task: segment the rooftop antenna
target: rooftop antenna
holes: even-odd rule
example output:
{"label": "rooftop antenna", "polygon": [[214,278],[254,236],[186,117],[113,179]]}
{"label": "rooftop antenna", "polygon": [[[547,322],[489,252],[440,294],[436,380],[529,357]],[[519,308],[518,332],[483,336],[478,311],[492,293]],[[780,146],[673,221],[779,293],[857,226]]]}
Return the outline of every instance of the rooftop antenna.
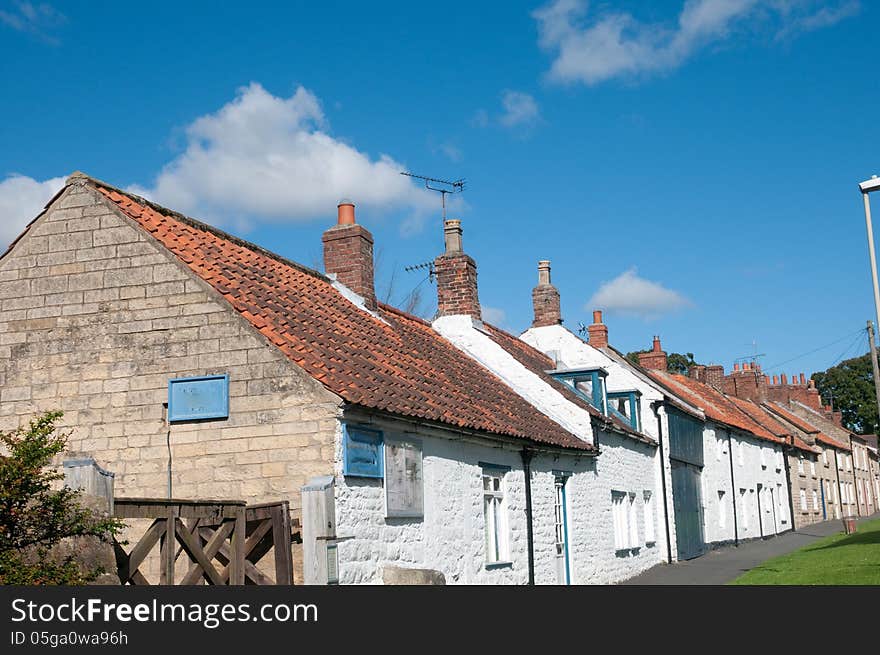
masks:
{"label": "rooftop antenna", "polygon": [[764,353],[758,353],[757,339],[753,339],[751,344],[753,351],[754,351],[752,355],[740,357],[734,360],[735,363],[749,362],[758,363],[758,359],[767,355]]}
{"label": "rooftop antenna", "polygon": [[404,270],[407,272],[412,272],[420,270],[428,270],[428,280],[432,283],[435,274],[434,263],[431,261],[426,262],[415,265],[405,267]]}
{"label": "rooftop antenna", "polygon": [[586,325],[585,326],[583,322],[578,322],[578,333],[583,336],[584,335],[588,332],[588,329]]}
{"label": "rooftop antenna", "polygon": [[440,193],[442,202],[442,216],[445,223],[446,217],[446,204],[445,199],[447,194],[453,194],[463,192],[465,184],[464,178],[454,181],[450,181],[434,178],[418,175],[407,172],[401,172],[402,175],[421,180],[423,180],[426,188]]}

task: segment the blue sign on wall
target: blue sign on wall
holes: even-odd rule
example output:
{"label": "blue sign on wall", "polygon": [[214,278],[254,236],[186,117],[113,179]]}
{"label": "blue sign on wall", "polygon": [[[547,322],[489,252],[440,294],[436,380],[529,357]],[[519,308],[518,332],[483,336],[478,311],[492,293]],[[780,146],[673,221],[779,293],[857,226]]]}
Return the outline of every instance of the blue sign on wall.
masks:
{"label": "blue sign on wall", "polygon": [[228,418],[229,412],[229,393],[228,374],[202,377],[173,379],[169,380],[168,401],[168,422],[175,422],[207,419]]}
{"label": "blue sign on wall", "polygon": [[368,429],[349,426],[345,426],[344,455],[344,475],[377,478],[383,477],[383,460],[382,453],[383,437],[382,432]]}

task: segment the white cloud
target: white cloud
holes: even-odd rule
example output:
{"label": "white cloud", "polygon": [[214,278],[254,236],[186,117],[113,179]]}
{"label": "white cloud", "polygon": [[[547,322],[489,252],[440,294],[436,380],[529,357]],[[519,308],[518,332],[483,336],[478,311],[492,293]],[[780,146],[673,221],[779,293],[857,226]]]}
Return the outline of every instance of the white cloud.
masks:
{"label": "white cloud", "polygon": [[29,177],[14,174],[8,177],[0,183],[0,253],[20,234],[26,225],[40,213],[48,201],[64,186],[65,178],[61,177],[52,178],[41,182]]}
{"label": "white cloud", "polygon": [[585,307],[586,310],[603,309],[609,313],[635,316],[645,319],[651,319],[663,314],[692,306],[691,301],[681,294],[665,287],[658,283],[639,277],[635,268],[633,267],[612,280],[602,283]]}
{"label": "white cloud", "polygon": [[532,126],[540,120],[540,112],[538,104],[532,95],[522,92],[508,89],[503,91],[501,97],[501,104],[502,110],[500,114],[490,116],[489,112],[484,109],[477,110],[469,122],[472,127],[485,128],[491,125],[499,125],[505,128],[512,128]]}
{"label": "white cloud", "polygon": [[552,81],[596,84],[616,77],[651,74],[674,69],[710,43],[724,39],[737,27],[749,28],[768,19],[774,19],[781,23],[781,32],[806,31],[828,26],[856,13],[860,4],[855,0],[828,3],[815,0],[773,0],[762,3],[755,0],[685,0],[675,24],[640,22],[629,13],[609,11],[597,14],[586,22],[587,4],[585,0],[556,0],[532,13],[538,24],[540,46],[556,56],[549,72]]}
{"label": "white cloud", "polygon": [[506,318],[506,313],[503,309],[482,305],[481,308],[481,312],[483,320],[488,323],[495,326],[501,326],[504,322]]}
{"label": "white cloud", "polygon": [[36,3],[20,0],[13,3],[16,8],[8,10],[0,10],[0,22],[17,31],[30,34],[51,45],[58,45],[60,40],[49,33],[66,22],[66,16],[46,2]]}
{"label": "white cloud", "polygon": [[358,205],[384,210],[399,209],[418,213],[436,204],[426,192],[401,174],[405,166],[384,154],[375,159],[330,134],[319,100],[309,91],[301,87],[289,98],[274,96],[256,82],[238,90],[236,98],[215,112],[198,118],[186,128],[186,150],[164,167],[151,188],[131,187],[134,191],[172,208],[194,216],[240,224],[244,221],[302,221],[332,215],[339,199],[350,198]]}
{"label": "white cloud", "polygon": [[531,95],[521,92],[509,90],[505,90],[502,95],[502,105],[504,112],[498,119],[500,124],[505,127],[512,127],[532,124],[538,120],[539,116],[539,111],[538,106],[535,100]]}

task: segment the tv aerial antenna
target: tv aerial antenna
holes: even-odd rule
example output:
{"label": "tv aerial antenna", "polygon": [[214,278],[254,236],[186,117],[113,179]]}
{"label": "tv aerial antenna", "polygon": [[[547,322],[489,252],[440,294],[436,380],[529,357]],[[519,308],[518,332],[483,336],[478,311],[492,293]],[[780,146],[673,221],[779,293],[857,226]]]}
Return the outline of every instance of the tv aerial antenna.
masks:
{"label": "tv aerial antenna", "polygon": [[431,261],[426,262],[410,266],[407,266],[403,269],[407,272],[412,272],[420,270],[428,270],[428,280],[432,282],[435,275],[434,263]]}
{"label": "tv aerial antenna", "polygon": [[407,172],[402,172],[399,174],[423,181],[426,189],[441,193],[442,211],[442,215],[444,222],[446,219],[446,195],[459,193],[463,192],[466,182],[463,178],[453,181],[444,180],[415,174]]}
{"label": "tv aerial antenna", "polygon": [[767,353],[759,353],[758,350],[757,340],[753,338],[751,345],[754,351],[752,355],[745,356],[737,358],[733,361],[736,363],[742,363],[751,362],[757,364],[760,358],[765,357]]}

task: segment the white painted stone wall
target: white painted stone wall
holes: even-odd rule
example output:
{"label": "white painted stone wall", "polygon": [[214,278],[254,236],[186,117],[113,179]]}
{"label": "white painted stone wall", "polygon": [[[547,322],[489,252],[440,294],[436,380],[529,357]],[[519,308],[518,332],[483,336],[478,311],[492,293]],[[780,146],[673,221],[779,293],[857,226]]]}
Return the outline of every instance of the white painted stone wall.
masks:
{"label": "white painted stone wall", "polygon": [[[663,392],[626,364],[616,360],[588,344],[565,328],[557,325],[529,329],[520,336],[523,341],[556,360],[558,369],[570,369],[600,367],[607,372],[606,387],[609,392],[635,389],[642,393],[640,419],[642,432],[659,442],[658,418],[651,408],[651,403],[665,399]],[[658,523],[658,548],[662,553],[665,561],[667,551],[661,473],[661,466],[665,467],[666,480],[671,480],[671,467],[667,447],[661,456],[659,447],[651,454],[654,478],[655,518]],[[667,493],[666,512],[669,517],[669,535],[673,560],[676,552],[673,500],[671,490]],[[661,408],[659,412],[660,426],[664,435],[669,435],[668,420]]]}
{"label": "white painted stone wall", "polygon": [[[782,449],[778,444],[748,436],[709,421],[704,432],[704,450],[705,462],[701,477],[704,520],[704,536],[707,544],[716,545],[732,542],[736,535],[741,541],[784,532],[791,529],[789,494]],[[759,525],[758,499],[759,483],[761,487],[761,521]],[[733,450],[733,484],[731,480],[730,446]],[[737,535],[734,534],[734,501],[735,503]],[[719,498],[719,490],[724,492],[723,498]]]}
{"label": "white painted stone wall", "polygon": [[483,331],[481,323],[466,315],[443,316],[435,320],[432,325],[435,330],[454,345],[497,376],[537,409],[555,421],[568,431],[587,442],[592,443],[591,413],[571,402],[561,393],[517,360]]}
{"label": "white painted stone wall", "polygon": [[[435,430],[373,417],[369,426],[391,436],[404,434],[421,441],[423,450],[424,518],[415,519],[385,518],[383,480],[347,477],[342,474],[342,429],[338,434],[336,477],[337,535],[351,538],[339,544],[339,571],[341,584],[380,584],[383,565],[441,570],[448,584],[526,584],[528,577],[528,562],[524,475],[518,445],[497,443],[496,447]],[[573,584],[617,583],[661,562],[662,543],[619,554],[614,550],[611,510],[611,489],[636,492],[640,538],[643,542],[645,533],[642,491],[654,489],[651,447],[616,435],[600,433],[602,454],[598,459],[576,454],[537,454],[532,463],[532,494],[536,584],[557,584],[555,548],[554,471],[572,473],[566,486],[571,579]],[[505,478],[511,566],[486,567],[481,462],[511,467]],[[662,535],[655,504],[655,535]]]}

